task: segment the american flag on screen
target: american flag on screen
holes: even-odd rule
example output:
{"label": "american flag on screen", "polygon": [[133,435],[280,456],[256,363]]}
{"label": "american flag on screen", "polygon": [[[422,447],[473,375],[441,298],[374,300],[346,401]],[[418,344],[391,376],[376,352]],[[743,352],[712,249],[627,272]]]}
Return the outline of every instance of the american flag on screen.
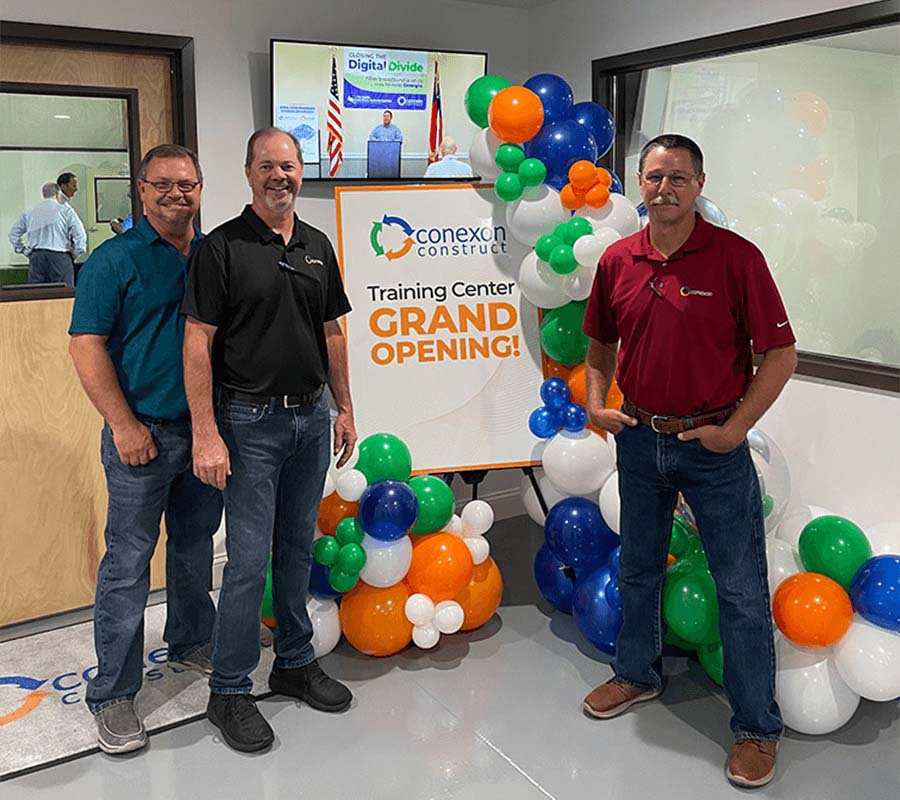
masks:
{"label": "american flag on screen", "polygon": [[439,146],[443,138],[443,126],[439,70],[438,63],[435,61],[435,71],[429,135],[429,163],[433,163],[440,160]]}
{"label": "american flag on screen", "polygon": [[328,133],[327,146],[329,158],[329,176],[334,177],[341,167],[343,158],[342,153],[343,138],[342,133],[342,111],[338,85],[336,58],[333,54],[332,63],[331,85],[329,95],[327,129]]}

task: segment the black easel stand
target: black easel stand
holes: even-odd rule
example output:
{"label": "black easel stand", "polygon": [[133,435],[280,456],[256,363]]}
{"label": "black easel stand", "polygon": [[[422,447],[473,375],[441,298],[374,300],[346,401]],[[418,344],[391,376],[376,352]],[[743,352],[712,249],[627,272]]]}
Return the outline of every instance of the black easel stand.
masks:
{"label": "black easel stand", "polygon": [[[439,473],[439,475],[448,485],[452,484],[454,475],[458,474],[462,479],[465,484],[472,487],[472,500],[478,499],[478,486],[483,481],[489,470],[473,470],[470,471]],[[539,504],[545,517],[548,512],[548,508],[535,475],[532,467],[522,467],[522,471],[528,478],[535,491]]]}

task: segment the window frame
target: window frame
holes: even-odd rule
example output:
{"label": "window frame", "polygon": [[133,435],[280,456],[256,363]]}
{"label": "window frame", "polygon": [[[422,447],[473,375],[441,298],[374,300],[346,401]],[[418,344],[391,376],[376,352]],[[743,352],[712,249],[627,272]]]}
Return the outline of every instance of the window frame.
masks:
{"label": "window frame", "polygon": [[[632,135],[639,93],[641,72],[650,69],[753,50],[762,49],[890,25],[900,25],[900,4],[895,0],[881,0],[871,3],[656,47],[610,57],[592,60],[592,99],[610,109],[617,124],[613,146],[600,162],[621,176],[624,172],[627,143]],[[796,374],[900,394],[900,367],[808,351],[799,351]]]}

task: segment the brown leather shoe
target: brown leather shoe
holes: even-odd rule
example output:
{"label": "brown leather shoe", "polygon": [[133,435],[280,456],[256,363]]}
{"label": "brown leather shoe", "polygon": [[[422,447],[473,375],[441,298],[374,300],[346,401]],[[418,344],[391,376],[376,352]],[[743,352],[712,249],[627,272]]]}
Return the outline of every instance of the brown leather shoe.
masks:
{"label": "brown leather shoe", "polygon": [[583,703],[583,710],[588,714],[596,718],[605,719],[615,717],[621,714],[634,704],[651,700],[659,696],[662,690],[658,689],[644,690],[614,677],[605,683],[598,686],[587,695]]}
{"label": "brown leather shoe", "polygon": [[766,785],[773,779],[775,773],[777,742],[747,739],[742,739],[735,743],[728,760],[726,775],[729,781],[738,786],[748,788],[754,788]]}

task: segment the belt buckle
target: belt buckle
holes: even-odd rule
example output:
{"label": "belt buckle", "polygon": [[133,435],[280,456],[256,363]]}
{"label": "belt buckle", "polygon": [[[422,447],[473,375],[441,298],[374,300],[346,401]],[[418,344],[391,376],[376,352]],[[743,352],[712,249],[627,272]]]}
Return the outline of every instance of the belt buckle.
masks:
{"label": "belt buckle", "polygon": [[650,421],[650,426],[653,431],[659,434],[666,433],[656,428],[656,420],[668,421],[671,417],[667,415],[660,415],[656,414],[651,416]]}
{"label": "belt buckle", "polygon": [[302,402],[298,403],[294,403],[292,404],[288,402],[290,395],[285,395],[281,397],[282,401],[282,406],[286,409],[298,407],[303,404]]}

